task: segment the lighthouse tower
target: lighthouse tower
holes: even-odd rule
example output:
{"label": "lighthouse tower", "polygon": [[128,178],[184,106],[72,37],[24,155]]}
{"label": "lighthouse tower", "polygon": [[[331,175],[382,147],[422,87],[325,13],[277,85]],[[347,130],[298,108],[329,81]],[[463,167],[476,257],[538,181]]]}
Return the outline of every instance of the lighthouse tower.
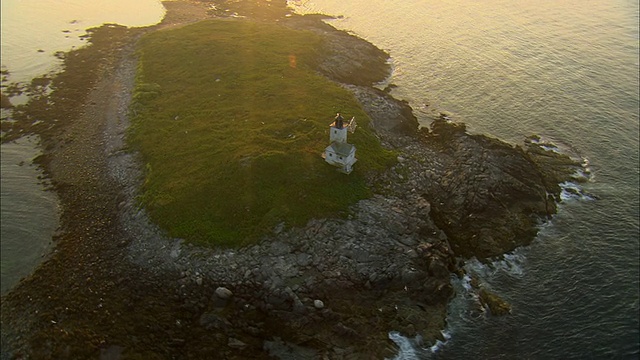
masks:
{"label": "lighthouse tower", "polygon": [[349,131],[354,132],[356,125],[354,117],[348,124],[345,124],[342,116],[338,113],[334,121],[330,126],[330,145],[324,150],[323,157],[326,162],[337,167],[339,171],[348,174],[353,170],[353,165],[357,160],[355,157],[356,148],[351,144],[347,143],[347,135]]}

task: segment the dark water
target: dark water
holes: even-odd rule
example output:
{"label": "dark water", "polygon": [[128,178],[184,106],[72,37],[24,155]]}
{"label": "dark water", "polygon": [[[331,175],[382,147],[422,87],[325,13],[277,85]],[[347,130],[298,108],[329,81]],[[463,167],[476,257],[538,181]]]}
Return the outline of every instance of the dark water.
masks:
{"label": "dark water", "polygon": [[537,134],[556,143],[564,151],[586,161],[593,174],[591,181],[581,186],[592,198],[565,197],[558,215],[542,229],[535,243],[490,266],[469,262],[467,270],[480,276],[482,282],[513,304],[513,315],[500,318],[487,316],[474,310],[478,302],[465,290],[463,282],[455,282],[460,294],[450,307],[446,343],[433,349],[414,349],[401,352],[399,358],[461,358],[536,359],[639,358],[639,186],[638,3],[634,1],[546,1],[526,2],[507,0],[436,0],[374,1],[302,0],[290,2],[301,12],[317,12],[345,16],[331,22],[334,26],[349,30],[390,52],[395,68],[391,81],[399,86],[392,95],[409,101],[425,126],[440,111],[450,112],[454,120],[466,122],[473,132],[489,134],[513,143],[520,143],[526,135]]}

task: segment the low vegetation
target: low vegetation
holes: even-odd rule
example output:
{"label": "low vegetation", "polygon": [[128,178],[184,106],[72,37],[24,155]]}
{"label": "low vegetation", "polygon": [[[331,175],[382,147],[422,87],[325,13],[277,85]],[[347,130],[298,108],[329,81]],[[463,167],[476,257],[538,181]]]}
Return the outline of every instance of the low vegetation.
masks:
{"label": "low vegetation", "polygon": [[[132,149],[140,152],[147,167],[141,201],[156,222],[172,236],[214,245],[237,246],[253,241],[279,224],[302,225],[312,218],[345,215],[350,205],[371,195],[364,178],[369,171],[381,171],[394,161],[393,153],[382,148],[369,125],[369,120],[350,92],[316,73],[313,68],[323,53],[323,38],[310,32],[294,30],[280,26],[240,20],[211,20],[177,29],[153,32],[141,39],[139,46],[140,61],[135,92],[131,110],[133,120],[128,139]],[[340,174],[320,157],[328,142],[329,125],[338,110],[348,117],[355,116],[360,126],[348,139],[358,148],[356,169],[349,175]]]}

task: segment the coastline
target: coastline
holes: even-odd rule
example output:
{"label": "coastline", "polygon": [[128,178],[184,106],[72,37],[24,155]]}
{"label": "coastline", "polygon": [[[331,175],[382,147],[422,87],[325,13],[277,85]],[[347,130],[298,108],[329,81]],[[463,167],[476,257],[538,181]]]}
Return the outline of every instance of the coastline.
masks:
{"label": "coastline", "polygon": [[[220,353],[227,357],[267,356],[261,338],[277,336],[328,354],[332,359],[351,354],[394,355],[394,350],[385,333],[397,329],[410,336],[423,332],[426,343],[435,340],[443,327],[447,301],[452,293],[448,277],[457,270],[455,255],[468,257],[476,252],[485,257],[498,255],[532,240],[530,233],[516,234],[522,241],[511,244],[514,235],[507,233],[503,244],[483,218],[459,228],[448,226],[448,222],[458,222],[460,205],[470,209],[464,216],[479,214],[487,218],[499,217],[492,213],[485,214],[464,203],[469,197],[449,196],[466,187],[473,198],[483,187],[493,189],[505,184],[488,184],[487,174],[502,177],[498,154],[508,154],[534,169],[521,150],[483,136],[470,136],[459,126],[441,119],[432,130],[419,133],[406,105],[364,85],[349,85],[368,112],[378,114],[377,129],[387,146],[403,150],[398,166],[370,181],[379,195],[356,206],[355,216],[347,222],[329,219],[312,221],[305,228],[286,230],[255,246],[237,251],[200,249],[176,239],[164,239],[136,206],[134,200],[140,170],[131,154],[122,151],[128,101],[135,71],[130,42],[121,49],[124,60],[116,72],[105,72],[93,87],[77,115],[44,141],[46,152],[43,162],[64,204],[62,232],[57,236],[55,254],[30,277],[2,299],[2,333],[3,357],[7,348],[13,349],[13,356],[94,356],[106,354],[164,356],[179,352],[194,355]],[[551,200],[539,209],[540,195],[545,199],[554,179],[548,179],[548,188],[533,184],[538,196],[532,200],[531,214],[550,215],[555,211]],[[498,244],[492,249],[467,247],[463,241],[471,230],[478,233]],[[501,223],[502,228],[535,225],[528,221],[517,223],[520,213],[515,208],[510,224]],[[505,199],[519,204],[531,186]],[[234,291],[230,300],[215,294],[220,286]],[[269,343],[274,352],[287,347],[274,339]],[[574,169],[574,163],[561,163],[559,167]],[[180,17],[172,25],[192,20],[187,17]],[[320,31],[332,31],[315,22]],[[540,174],[524,172],[522,178]],[[369,334],[358,333],[360,329],[369,329]],[[323,307],[317,306],[315,300],[323,300]],[[435,223],[429,213],[436,212]]]}

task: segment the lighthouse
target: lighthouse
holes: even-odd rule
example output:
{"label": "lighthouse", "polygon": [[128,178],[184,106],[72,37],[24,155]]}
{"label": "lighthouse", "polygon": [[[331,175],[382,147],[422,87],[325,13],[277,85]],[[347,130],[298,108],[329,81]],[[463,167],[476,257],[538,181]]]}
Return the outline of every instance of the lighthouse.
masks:
{"label": "lighthouse", "polygon": [[352,118],[349,122],[349,124],[345,124],[344,120],[340,113],[338,113],[334,121],[330,126],[330,138],[329,136],[330,145],[326,147],[323,156],[326,162],[338,168],[338,170],[346,174],[352,173],[353,165],[357,160],[355,157],[356,148],[354,145],[347,143],[347,138],[348,132],[354,132],[356,127],[355,118]]}

